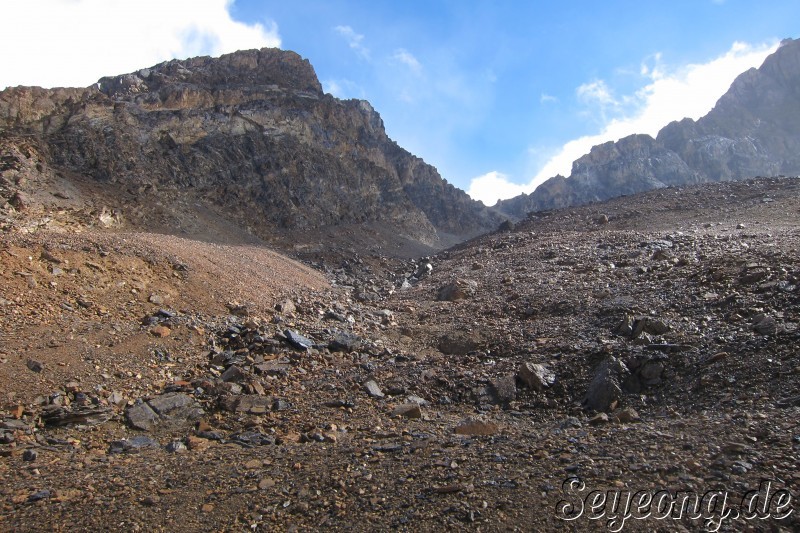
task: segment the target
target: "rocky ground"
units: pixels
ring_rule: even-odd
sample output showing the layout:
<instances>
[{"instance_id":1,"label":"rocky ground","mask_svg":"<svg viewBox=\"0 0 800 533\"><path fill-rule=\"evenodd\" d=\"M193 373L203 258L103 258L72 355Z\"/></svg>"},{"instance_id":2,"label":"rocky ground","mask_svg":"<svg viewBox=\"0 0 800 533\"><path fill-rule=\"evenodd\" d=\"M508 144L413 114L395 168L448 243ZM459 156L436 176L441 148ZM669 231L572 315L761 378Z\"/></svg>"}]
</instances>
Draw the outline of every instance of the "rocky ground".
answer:
<instances>
[{"instance_id":1,"label":"rocky ground","mask_svg":"<svg viewBox=\"0 0 800 533\"><path fill-rule=\"evenodd\" d=\"M658 191L584 207L538 214L518 225L416 262L343 253L302 264L253 244L222 245L159 234L90 228L76 220L53 231L7 215L0 250L0 409L0 528L7 530L356 530L620 530L800 530L800 253L800 179L776 178ZM635 493L704 496L697 513L638 520L608 502ZM738 507L746 493L761 490L762 516L749 520ZM605 491L606 503L585 499L594 490Z\"/></svg>"}]
</instances>

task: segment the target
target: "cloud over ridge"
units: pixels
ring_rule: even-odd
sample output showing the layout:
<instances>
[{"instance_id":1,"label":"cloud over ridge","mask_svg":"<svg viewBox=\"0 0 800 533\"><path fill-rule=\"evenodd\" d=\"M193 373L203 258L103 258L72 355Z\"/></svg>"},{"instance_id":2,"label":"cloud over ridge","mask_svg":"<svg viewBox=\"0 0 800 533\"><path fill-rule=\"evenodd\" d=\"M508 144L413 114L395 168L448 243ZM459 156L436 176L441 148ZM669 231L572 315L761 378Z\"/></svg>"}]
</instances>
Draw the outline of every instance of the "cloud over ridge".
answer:
<instances>
[{"instance_id":1,"label":"cloud over ridge","mask_svg":"<svg viewBox=\"0 0 800 533\"><path fill-rule=\"evenodd\" d=\"M498 199L510 198L522 192L529 193L546 180L557 175L570 176L572 162L590 151L593 146L639 133L655 136L659 130L672 121L687 118L698 119L710 111L716 102L727 90L738 75L752 67L759 67L766 57L777 49L778 43L750 44L736 41L726 53L706 63L671 68L663 64L661 54L656 54L643 62L640 73L647 82L632 94L618 96L605 80L595 79L580 85L575 91L576 100L586 106L586 112L598 116L603 124L599 132L568 141L554 151L536 174L526 184L515 183L507 176L497 171L488 172L472 179L468 192L474 199L483 201L487 205L494 205Z\"/></svg>"},{"instance_id":2,"label":"cloud over ridge","mask_svg":"<svg viewBox=\"0 0 800 533\"><path fill-rule=\"evenodd\" d=\"M103 76L121 74L171 59L205 55L216 56L242 49L280 47L281 41L276 24L269 22L248 24L234 20L230 15L231 0L135 0L27 0L23 2L6 2L3 7L5 23L0 39L0 89L15 85L64 86L87 87ZM37 17L29 16L32 5L37 9ZM16 72L14 78L8 78L8 72ZM24 50L26 53L10 53L15 50Z\"/></svg>"}]
</instances>

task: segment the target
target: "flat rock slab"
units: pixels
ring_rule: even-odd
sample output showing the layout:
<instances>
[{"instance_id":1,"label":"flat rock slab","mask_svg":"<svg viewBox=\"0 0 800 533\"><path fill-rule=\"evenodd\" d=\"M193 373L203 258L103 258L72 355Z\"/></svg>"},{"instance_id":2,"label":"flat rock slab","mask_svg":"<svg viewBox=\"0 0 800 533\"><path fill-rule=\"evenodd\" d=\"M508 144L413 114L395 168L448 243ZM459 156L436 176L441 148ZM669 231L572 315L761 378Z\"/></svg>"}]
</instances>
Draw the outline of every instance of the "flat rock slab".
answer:
<instances>
[{"instance_id":1,"label":"flat rock slab","mask_svg":"<svg viewBox=\"0 0 800 533\"><path fill-rule=\"evenodd\" d=\"M499 432L499 426L494 423L471 418L468 418L459 423L454 430L455 433L460 435L475 436L486 436L493 435Z\"/></svg>"},{"instance_id":2,"label":"flat rock slab","mask_svg":"<svg viewBox=\"0 0 800 533\"><path fill-rule=\"evenodd\" d=\"M160 448L160 443L150 437L141 435L127 439L123 439L111 442L109 448L109 453L126 453L136 452L142 449L151 448Z\"/></svg>"},{"instance_id":3,"label":"flat rock slab","mask_svg":"<svg viewBox=\"0 0 800 533\"><path fill-rule=\"evenodd\" d=\"M272 397L266 396L244 395L236 395L227 397L223 400L222 405L223 409L235 413L264 414L273 410L273 405L275 401Z\"/></svg>"},{"instance_id":4,"label":"flat rock slab","mask_svg":"<svg viewBox=\"0 0 800 533\"><path fill-rule=\"evenodd\" d=\"M49 426L86 425L96 425L108 421L113 414L112 409L107 407L76 407L72 408L63 406L50 406L43 410L41 415L42 421Z\"/></svg>"},{"instance_id":5,"label":"flat rock slab","mask_svg":"<svg viewBox=\"0 0 800 533\"><path fill-rule=\"evenodd\" d=\"M285 375L292 367L290 360L284 358L267 361L253 365L257 373L269 375Z\"/></svg>"},{"instance_id":6,"label":"flat rock slab","mask_svg":"<svg viewBox=\"0 0 800 533\"><path fill-rule=\"evenodd\" d=\"M364 387L369 396L376 398L381 398L385 397L385 395L375 380L369 380L364 383Z\"/></svg>"},{"instance_id":7,"label":"flat rock slab","mask_svg":"<svg viewBox=\"0 0 800 533\"><path fill-rule=\"evenodd\" d=\"M130 426L145 431L151 431L156 426L162 426L177 427L189 425L202 417L205 413L201 406L189 395L182 393L166 393L135 404L126 410L126 420Z\"/></svg>"},{"instance_id":8,"label":"flat rock slab","mask_svg":"<svg viewBox=\"0 0 800 533\"><path fill-rule=\"evenodd\" d=\"M401 416L407 418L422 418L422 412L419 403L405 403L407 404L402 404L393 409L392 414L394 416Z\"/></svg>"},{"instance_id":9,"label":"flat rock slab","mask_svg":"<svg viewBox=\"0 0 800 533\"><path fill-rule=\"evenodd\" d=\"M284 330L284 334L288 342L294 347L300 350L308 350L314 345L313 341L302 335L290 329Z\"/></svg>"},{"instance_id":10,"label":"flat rock slab","mask_svg":"<svg viewBox=\"0 0 800 533\"><path fill-rule=\"evenodd\" d=\"M352 352L358 350L364 341L358 336L349 332L338 332L329 343L329 348L331 351Z\"/></svg>"}]
</instances>

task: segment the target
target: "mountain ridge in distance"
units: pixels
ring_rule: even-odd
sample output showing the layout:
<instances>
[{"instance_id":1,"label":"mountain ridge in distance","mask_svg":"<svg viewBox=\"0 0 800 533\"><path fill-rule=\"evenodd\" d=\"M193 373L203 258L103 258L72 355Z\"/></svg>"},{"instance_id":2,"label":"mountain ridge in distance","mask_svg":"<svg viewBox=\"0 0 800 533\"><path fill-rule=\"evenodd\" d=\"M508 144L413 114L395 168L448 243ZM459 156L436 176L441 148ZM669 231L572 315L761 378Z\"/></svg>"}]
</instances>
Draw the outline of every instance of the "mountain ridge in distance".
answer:
<instances>
[{"instance_id":1,"label":"mountain ridge in distance","mask_svg":"<svg viewBox=\"0 0 800 533\"><path fill-rule=\"evenodd\" d=\"M546 181L531 193L498 202L494 207L513 218L523 218L527 213L594 202L662 187L744 179L760 176L800 175L800 47L800 40L785 39L774 53L767 57L761 67L751 69L739 75L710 112L696 121L687 118L673 122L661 129L655 138L645 134L634 134L619 140L594 146L589 153L574 161L570 177L556 176Z\"/></svg>"}]
</instances>

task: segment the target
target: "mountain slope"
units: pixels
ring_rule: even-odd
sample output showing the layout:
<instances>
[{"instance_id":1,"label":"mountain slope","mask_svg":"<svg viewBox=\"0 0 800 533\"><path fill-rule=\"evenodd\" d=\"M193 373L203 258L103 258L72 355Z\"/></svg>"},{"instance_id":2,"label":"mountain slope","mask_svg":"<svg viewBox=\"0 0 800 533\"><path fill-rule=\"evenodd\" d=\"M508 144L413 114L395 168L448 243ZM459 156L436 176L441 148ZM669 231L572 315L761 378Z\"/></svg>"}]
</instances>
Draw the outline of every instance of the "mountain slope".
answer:
<instances>
[{"instance_id":1,"label":"mountain slope","mask_svg":"<svg viewBox=\"0 0 800 533\"><path fill-rule=\"evenodd\" d=\"M687 119L669 124L660 131L655 139L647 135L634 135L593 147L591 151L573 163L571 175L567 178L557 176L548 180L531 193L500 202L496 207L510 216L522 218L528 212L581 204L662 187L744 179L759 176L793 175L800 174L800 40L787 39L760 67L741 74L708 114L697 121Z\"/></svg>"},{"instance_id":2,"label":"mountain slope","mask_svg":"<svg viewBox=\"0 0 800 533\"><path fill-rule=\"evenodd\" d=\"M435 169L399 147L387 137L379 114L365 101L341 101L323 92L312 66L295 53L273 49L241 51L215 59L203 57L165 63L133 73L101 79L95 86L83 89L12 88L0 93L0 122L7 146L23 141L33 145L45 165L62 177L88 178L93 185L102 185L126 223L138 228L201 233L205 224L191 224L201 210L210 210L262 239L273 239L292 230L291 239L320 245L314 231L324 227L353 224L377 225L384 239L406 239L434 249L492 229L504 219L443 180ZM152 207L160 202L168 207L158 216Z\"/></svg>"}]
</instances>

